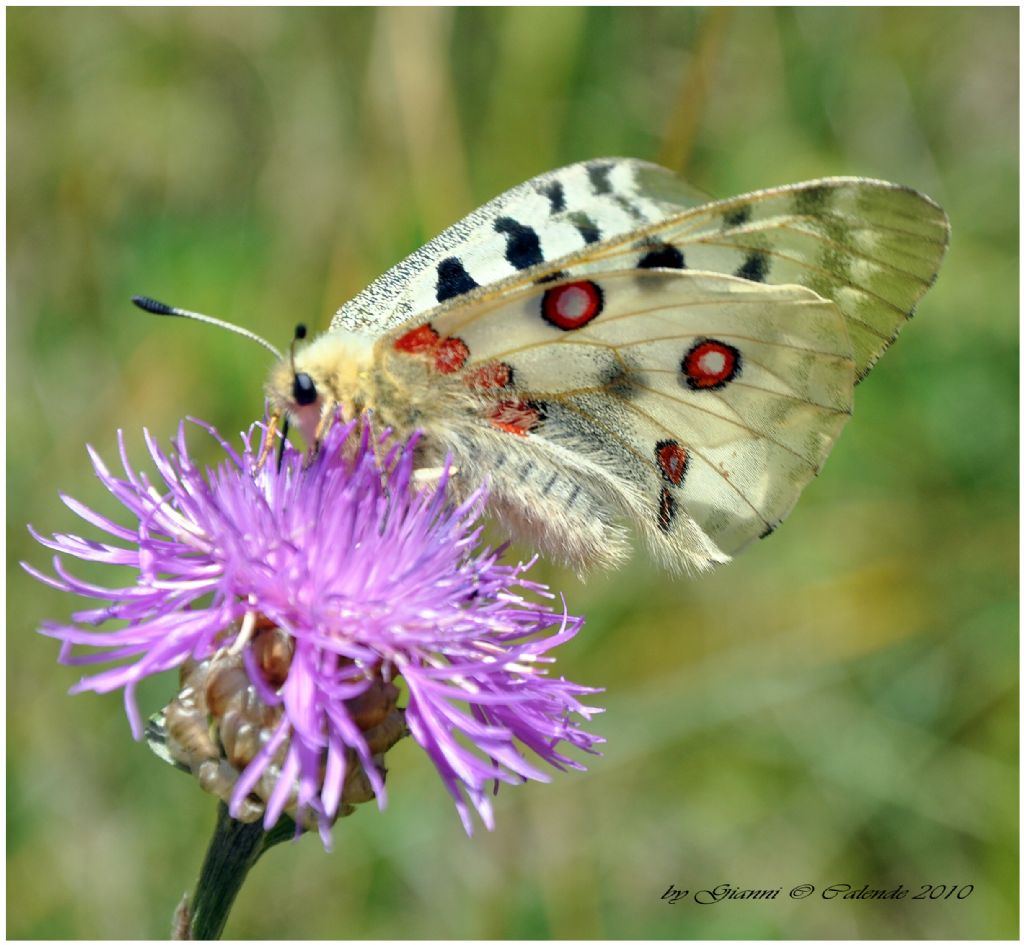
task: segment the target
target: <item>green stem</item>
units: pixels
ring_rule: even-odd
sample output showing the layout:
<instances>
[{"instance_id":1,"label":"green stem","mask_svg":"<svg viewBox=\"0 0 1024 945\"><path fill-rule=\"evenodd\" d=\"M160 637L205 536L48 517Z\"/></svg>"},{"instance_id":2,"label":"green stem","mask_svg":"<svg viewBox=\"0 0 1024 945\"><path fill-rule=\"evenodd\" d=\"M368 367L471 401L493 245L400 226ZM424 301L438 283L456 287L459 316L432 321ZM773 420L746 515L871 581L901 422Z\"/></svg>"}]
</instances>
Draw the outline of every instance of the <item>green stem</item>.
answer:
<instances>
[{"instance_id":1,"label":"green stem","mask_svg":"<svg viewBox=\"0 0 1024 945\"><path fill-rule=\"evenodd\" d=\"M261 821L245 824L230 817L225 803L221 802L218 807L217 822L191 903L188 907L188 937L198 940L215 940L220 938L233 903L250 870L265 851L280 842L295 836L295 822L284 815L270 831L265 831Z\"/></svg>"}]
</instances>

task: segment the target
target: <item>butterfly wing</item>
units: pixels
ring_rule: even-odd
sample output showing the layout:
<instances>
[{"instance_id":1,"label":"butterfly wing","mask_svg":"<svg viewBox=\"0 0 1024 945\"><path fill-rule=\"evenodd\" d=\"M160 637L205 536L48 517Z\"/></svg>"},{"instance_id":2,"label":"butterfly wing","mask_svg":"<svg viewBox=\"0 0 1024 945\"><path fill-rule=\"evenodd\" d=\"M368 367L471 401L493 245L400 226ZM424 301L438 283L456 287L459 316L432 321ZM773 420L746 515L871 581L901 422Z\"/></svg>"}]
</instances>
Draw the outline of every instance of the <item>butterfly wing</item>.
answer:
<instances>
[{"instance_id":1,"label":"butterfly wing","mask_svg":"<svg viewBox=\"0 0 1024 945\"><path fill-rule=\"evenodd\" d=\"M633 520L662 560L675 567L700 567L728 556L781 520L826 456L850 411L853 383L863 377L894 338L934 278L948 243L948 220L933 201L905 187L859 178L825 179L706 203L665 170L633 160L610 159L566 167L509 191L446 231L340 310L333 325L377 334L378 362L401 374L403 357L421 355L447 384L454 379L471 394L462 408L434 418L436 439L455 454L466 482L492 481L492 502L514 533L575 563L618 560L625 548L615 515Z\"/></svg>"},{"instance_id":2,"label":"butterfly wing","mask_svg":"<svg viewBox=\"0 0 1024 945\"><path fill-rule=\"evenodd\" d=\"M706 203L708 199L667 170L656 165L628 158L605 158L574 164L540 175L500 195L449 228L373 282L370 286L338 310L330 327L376 336L466 292L504 280L547 260L560 258Z\"/></svg>"},{"instance_id":3,"label":"butterfly wing","mask_svg":"<svg viewBox=\"0 0 1024 945\"><path fill-rule=\"evenodd\" d=\"M788 513L803 487L815 475L850 413L855 372L843 318L836 305L799 286L769 287L726 275L659 269L604 271L598 279L563 278L442 311L426 325L389 337L388 364L398 369L425 330L433 333L431 355L441 381L462 383L476 398L472 415L447 417L436 431L470 481L489 478L493 502L516 532L575 563L615 561L623 549L615 518L632 520L662 563L676 569L699 569L727 557L770 529Z\"/></svg>"},{"instance_id":4,"label":"butterfly wing","mask_svg":"<svg viewBox=\"0 0 1024 945\"><path fill-rule=\"evenodd\" d=\"M830 178L753 193L687 210L672 218L596 248L584 258L561 267L565 273L580 274L633 265L642 266L666 259L674 267L729 273L756 283L805 285L824 298L835 300L846 321L860 380L897 336L921 297L933 283L949 242L949 225L945 212L928 198L911 189L884 182L858 178Z\"/></svg>"}]
</instances>

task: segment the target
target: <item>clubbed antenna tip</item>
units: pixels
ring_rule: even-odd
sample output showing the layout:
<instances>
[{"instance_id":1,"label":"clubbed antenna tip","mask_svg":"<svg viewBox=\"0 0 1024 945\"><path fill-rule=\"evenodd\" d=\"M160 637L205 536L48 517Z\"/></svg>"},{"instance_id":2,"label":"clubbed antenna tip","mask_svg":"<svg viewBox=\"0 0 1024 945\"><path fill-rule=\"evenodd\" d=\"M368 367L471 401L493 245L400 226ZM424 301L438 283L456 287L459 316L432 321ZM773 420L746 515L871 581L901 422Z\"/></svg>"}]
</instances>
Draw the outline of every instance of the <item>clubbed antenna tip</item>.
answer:
<instances>
[{"instance_id":1,"label":"clubbed antenna tip","mask_svg":"<svg viewBox=\"0 0 1024 945\"><path fill-rule=\"evenodd\" d=\"M177 314L173 307L147 296L135 295L131 301L139 308L150 313L160 315L173 315Z\"/></svg>"}]
</instances>

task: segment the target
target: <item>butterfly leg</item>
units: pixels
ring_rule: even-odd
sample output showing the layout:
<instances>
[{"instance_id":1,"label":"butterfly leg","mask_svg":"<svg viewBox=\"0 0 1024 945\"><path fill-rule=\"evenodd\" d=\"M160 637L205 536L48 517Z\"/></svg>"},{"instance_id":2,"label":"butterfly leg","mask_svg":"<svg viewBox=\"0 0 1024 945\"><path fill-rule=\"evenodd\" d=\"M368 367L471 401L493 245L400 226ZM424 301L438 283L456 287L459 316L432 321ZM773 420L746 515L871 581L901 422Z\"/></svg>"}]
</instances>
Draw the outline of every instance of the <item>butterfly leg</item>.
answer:
<instances>
[{"instance_id":1,"label":"butterfly leg","mask_svg":"<svg viewBox=\"0 0 1024 945\"><path fill-rule=\"evenodd\" d=\"M267 428L265 437L256 465L256 471L261 470L265 464L273 448L281 417L281 412L275 412L271 414Z\"/></svg>"},{"instance_id":2,"label":"butterfly leg","mask_svg":"<svg viewBox=\"0 0 1024 945\"><path fill-rule=\"evenodd\" d=\"M320 418L315 431L314 442L318 447L334 420L338 404L333 398L325 397L322 404Z\"/></svg>"}]
</instances>

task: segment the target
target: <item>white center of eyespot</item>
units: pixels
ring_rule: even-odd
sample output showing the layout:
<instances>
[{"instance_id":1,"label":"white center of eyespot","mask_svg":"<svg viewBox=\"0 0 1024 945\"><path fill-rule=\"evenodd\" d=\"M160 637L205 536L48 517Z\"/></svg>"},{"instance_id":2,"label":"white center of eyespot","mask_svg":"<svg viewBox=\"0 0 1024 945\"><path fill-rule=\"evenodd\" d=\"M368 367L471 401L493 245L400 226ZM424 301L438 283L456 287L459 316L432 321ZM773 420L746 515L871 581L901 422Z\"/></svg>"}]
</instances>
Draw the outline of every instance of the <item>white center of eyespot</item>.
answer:
<instances>
[{"instance_id":1,"label":"white center of eyespot","mask_svg":"<svg viewBox=\"0 0 1024 945\"><path fill-rule=\"evenodd\" d=\"M700 358L699 364L701 371L712 376L723 372L725 368L726 362L725 356L722 352L716 351L709 351Z\"/></svg>"},{"instance_id":2,"label":"white center of eyespot","mask_svg":"<svg viewBox=\"0 0 1024 945\"><path fill-rule=\"evenodd\" d=\"M588 312L591 304L591 297L585 289L577 286L569 286L560 294L558 301L558 311L561 316L570 319L580 318Z\"/></svg>"}]
</instances>

